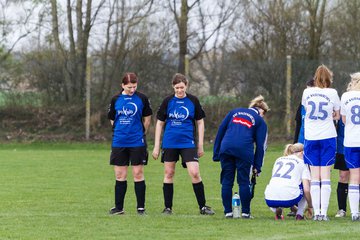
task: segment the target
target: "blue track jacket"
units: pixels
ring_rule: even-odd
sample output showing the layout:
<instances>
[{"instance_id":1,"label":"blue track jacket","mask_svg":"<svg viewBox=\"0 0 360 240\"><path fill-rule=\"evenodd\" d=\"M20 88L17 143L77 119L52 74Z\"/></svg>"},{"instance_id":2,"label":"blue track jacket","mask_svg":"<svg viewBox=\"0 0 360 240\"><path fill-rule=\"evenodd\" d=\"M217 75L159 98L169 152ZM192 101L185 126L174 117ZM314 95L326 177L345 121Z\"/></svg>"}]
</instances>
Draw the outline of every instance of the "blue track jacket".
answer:
<instances>
[{"instance_id":1,"label":"blue track jacket","mask_svg":"<svg viewBox=\"0 0 360 240\"><path fill-rule=\"evenodd\" d=\"M255 169L260 173L266 148L267 134L267 125L261 116L256 108L238 108L229 112L221 124L218 130L214 145L213 161L220 161L222 154L233 156L239 159L245 159L251 162ZM254 153L254 143L257 145Z\"/></svg>"}]
</instances>

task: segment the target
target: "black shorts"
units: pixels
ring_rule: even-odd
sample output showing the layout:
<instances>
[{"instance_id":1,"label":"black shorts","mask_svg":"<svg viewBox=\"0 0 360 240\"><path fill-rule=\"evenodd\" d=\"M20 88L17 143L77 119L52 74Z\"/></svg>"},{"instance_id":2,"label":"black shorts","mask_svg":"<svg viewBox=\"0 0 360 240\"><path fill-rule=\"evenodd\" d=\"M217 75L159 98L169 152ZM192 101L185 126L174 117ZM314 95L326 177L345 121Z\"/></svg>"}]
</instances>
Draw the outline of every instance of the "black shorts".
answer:
<instances>
[{"instance_id":1,"label":"black shorts","mask_svg":"<svg viewBox=\"0 0 360 240\"><path fill-rule=\"evenodd\" d=\"M162 151L161 162L176 162L179 160L179 156L181 156L182 160L182 165L185 169L186 167L186 162L198 162L198 158L197 149L195 148L182 148L180 149L170 148L168 149L163 149Z\"/></svg>"},{"instance_id":2,"label":"black shorts","mask_svg":"<svg viewBox=\"0 0 360 240\"><path fill-rule=\"evenodd\" d=\"M335 159L334 169L336 169L344 171L348 171L349 169L346 164L344 154L336 153L336 161Z\"/></svg>"},{"instance_id":3,"label":"black shorts","mask_svg":"<svg viewBox=\"0 0 360 240\"><path fill-rule=\"evenodd\" d=\"M118 147L112 148L111 154L110 157L110 165L123 166L129 166L130 163L132 166L141 165L147 165L148 159L148 154L147 149L144 145L143 147Z\"/></svg>"}]
</instances>

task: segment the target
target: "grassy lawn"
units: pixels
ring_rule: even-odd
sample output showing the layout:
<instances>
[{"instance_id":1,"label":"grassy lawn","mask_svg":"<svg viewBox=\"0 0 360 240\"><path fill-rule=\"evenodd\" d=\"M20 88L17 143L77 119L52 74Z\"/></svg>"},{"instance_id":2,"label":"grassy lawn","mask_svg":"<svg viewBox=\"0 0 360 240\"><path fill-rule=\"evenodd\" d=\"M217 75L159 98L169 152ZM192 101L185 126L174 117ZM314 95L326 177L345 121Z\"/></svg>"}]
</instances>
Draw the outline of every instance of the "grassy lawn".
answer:
<instances>
[{"instance_id":1,"label":"grassy lawn","mask_svg":"<svg viewBox=\"0 0 360 240\"><path fill-rule=\"evenodd\" d=\"M128 178L128 189L125 201L125 216L109 216L108 211L113 205L114 174L108 163L111 144L4 144L0 145L0 239L157 239L287 239L312 239L316 237L324 239L358 239L360 231L360 222L351 222L350 216L340 220L334 218L337 208L336 196L337 170L332 172L332 194L329 212L330 222L297 221L287 216L284 221L275 221L272 213L263 200L265 186L269 180L274 160L282 154L282 146L270 146L267 152L263 172L258 180L252 205L252 213L255 218L250 220L236 219L224 219L221 201L219 180L220 164L212 162L211 147L207 150L206 154L201 160L201 173L205 187L207 202L217 213L213 216L201 216L198 211L196 201L187 172L178 163L175 179L173 216L162 216L163 202L162 189L163 167L159 161L150 160L145 170L147 189L146 204L147 216L137 216L132 177L130 171Z\"/></svg>"}]
</instances>

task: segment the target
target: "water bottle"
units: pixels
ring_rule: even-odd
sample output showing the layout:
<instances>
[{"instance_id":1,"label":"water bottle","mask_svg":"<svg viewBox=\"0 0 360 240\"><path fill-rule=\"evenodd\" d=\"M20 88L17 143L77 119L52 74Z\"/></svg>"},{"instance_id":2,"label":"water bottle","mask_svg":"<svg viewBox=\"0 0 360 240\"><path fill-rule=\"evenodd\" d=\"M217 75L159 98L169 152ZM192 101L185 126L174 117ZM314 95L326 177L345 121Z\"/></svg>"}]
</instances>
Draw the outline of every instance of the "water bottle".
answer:
<instances>
[{"instance_id":1,"label":"water bottle","mask_svg":"<svg viewBox=\"0 0 360 240\"><path fill-rule=\"evenodd\" d=\"M240 206L240 197L238 193L236 192L235 192L232 198L232 202L233 214L233 218L239 218L241 217Z\"/></svg>"}]
</instances>

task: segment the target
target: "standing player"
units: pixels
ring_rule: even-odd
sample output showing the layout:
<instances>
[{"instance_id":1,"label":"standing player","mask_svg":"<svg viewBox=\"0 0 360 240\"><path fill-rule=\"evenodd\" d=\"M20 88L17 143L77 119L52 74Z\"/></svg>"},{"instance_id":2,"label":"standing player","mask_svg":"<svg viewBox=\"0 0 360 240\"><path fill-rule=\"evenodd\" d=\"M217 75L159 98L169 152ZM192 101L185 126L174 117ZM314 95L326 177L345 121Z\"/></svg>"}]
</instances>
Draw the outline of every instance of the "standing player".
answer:
<instances>
[{"instance_id":1,"label":"standing player","mask_svg":"<svg viewBox=\"0 0 360 240\"><path fill-rule=\"evenodd\" d=\"M307 203L311 212L312 206L310 192L310 173L308 168L303 161L303 144L299 143L285 145L284 156L276 159L272 172L272 177L265 190L265 199L268 206L276 213L275 218L276 220L283 219L282 208L287 208L297 204L298 206L296 217L297 220L302 220L306 205Z\"/></svg>"},{"instance_id":2,"label":"standing player","mask_svg":"<svg viewBox=\"0 0 360 240\"><path fill-rule=\"evenodd\" d=\"M157 119L155 134L155 141L152 155L155 160L159 157L160 151L160 140L163 129L165 127L162 144L162 155L161 160L164 164L164 176L163 185L164 203L165 207L162 214L172 214L173 196L173 185L176 163L181 155L183 167L187 168L189 174L192 182L193 188L200 210L200 214L207 215L213 215L214 211L210 207L206 206L206 202L203 183L200 174L198 158L204 155L203 145L204 133L204 120L205 114L197 97L187 93L188 81L184 75L178 73L173 76L172 85L175 93L165 98L162 103L157 113ZM196 127L198 132L198 142L196 142Z\"/></svg>"},{"instance_id":3,"label":"standing player","mask_svg":"<svg viewBox=\"0 0 360 240\"><path fill-rule=\"evenodd\" d=\"M341 98L341 111L342 119L345 125L344 144L344 149L346 164L350 171L349 183L348 192L350 207L353 221L359 221L359 194L360 172L360 102L360 71L351 75L351 80L348 86L348 91L343 94Z\"/></svg>"},{"instance_id":4,"label":"standing player","mask_svg":"<svg viewBox=\"0 0 360 240\"><path fill-rule=\"evenodd\" d=\"M292 143L300 143L304 144L304 126L305 110L304 106L303 106L300 101L300 105L299 105L297 110L295 119L296 123L294 138L294 142ZM306 86L307 88L312 87L314 86L314 82L313 77L306 82Z\"/></svg>"},{"instance_id":5,"label":"standing player","mask_svg":"<svg viewBox=\"0 0 360 240\"><path fill-rule=\"evenodd\" d=\"M221 194L225 217L228 218L232 217L232 208L231 204L232 198L232 190L234 183L235 175L237 172L237 181L240 195L242 211L242 218L251 218L250 211L251 194L249 184L249 178L252 167L255 174L260 174L266 147L267 131L267 126L263 118L264 114L270 109L261 95L251 101L249 108L238 108L230 111L220 125L214 144L213 161L221 161L221 174L220 179L222 187ZM254 152L254 142L257 146Z\"/></svg>"},{"instance_id":6,"label":"standing player","mask_svg":"<svg viewBox=\"0 0 360 240\"><path fill-rule=\"evenodd\" d=\"M135 73L130 73L125 74L122 80L122 91L112 98L109 108L108 117L113 127L112 149L110 159L110 164L114 166L116 180L115 187L115 207L110 210L110 214L115 215L124 214L124 200L127 189L127 175L129 163L131 164L134 181L135 192L137 200L137 211L139 215L145 214L145 192L146 188L144 176L144 167L147 163L147 149L145 136L150 124L152 112L148 98L143 94L137 91L138 79Z\"/></svg>"},{"instance_id":7,"label":"standing player","mask_svg":"<svg viewBox=\"0 0 360 240\"><path fill-rule=\"evenodd\" d=\"M337 192L338 210L335 216L337 218L341 218L346 216L347 205L348 189L349 173L349 169L346 165L344 154L344 128L345 126L341 118L340 118L336 125L337 129L337 149L336 158L334 166L334 169L338 169L339 171L339 178L337 188Z\"/></svg>"},{"instance_id":8,"label":"standing player","mask_svg":"<svg viewBox=\"0 0 360 240\"><path fill-rule=\"evenodd\" d=\"M304 133L305 137L304 146L304 157L305 163L310 165L311 179L311 194L314 210L314 220L319 221L323 220L328 222L327 212L331 193L330 176L330 170L335 161L336 147L336 140L337 134L333 120L338 120L340 116L339 112L340 108L340 101L336 90L330 87L332 83L332 72L324 65L320 65L315 72L314 81L314 87L305 89L302 98L302 104L305 108L306 112L304 124Z\"/></svg>"}]
</instances>

